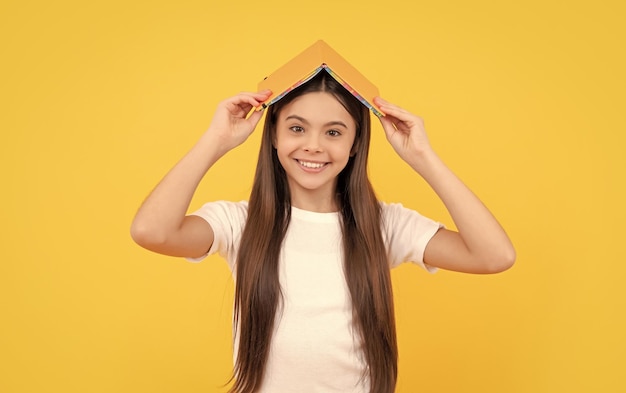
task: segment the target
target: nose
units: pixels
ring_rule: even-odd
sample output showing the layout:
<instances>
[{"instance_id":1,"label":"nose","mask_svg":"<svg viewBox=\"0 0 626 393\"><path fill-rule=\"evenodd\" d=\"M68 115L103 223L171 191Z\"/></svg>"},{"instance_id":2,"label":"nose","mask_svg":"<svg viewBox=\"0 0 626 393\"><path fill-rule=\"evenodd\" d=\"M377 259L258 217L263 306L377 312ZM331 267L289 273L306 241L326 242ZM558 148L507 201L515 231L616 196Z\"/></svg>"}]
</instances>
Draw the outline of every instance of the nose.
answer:
<instances>
[{"instance_id":1,"label":"nose","mask_svg":"<svg viewBox=\"0 0 626 393\"><path fill-rule=\"evenodd\" d=\"M309 152L321 152L322 148L319 134L311 132L312 133L308 133L305 139L303 147L303 150Z\"/></svg>"}]
</instances>

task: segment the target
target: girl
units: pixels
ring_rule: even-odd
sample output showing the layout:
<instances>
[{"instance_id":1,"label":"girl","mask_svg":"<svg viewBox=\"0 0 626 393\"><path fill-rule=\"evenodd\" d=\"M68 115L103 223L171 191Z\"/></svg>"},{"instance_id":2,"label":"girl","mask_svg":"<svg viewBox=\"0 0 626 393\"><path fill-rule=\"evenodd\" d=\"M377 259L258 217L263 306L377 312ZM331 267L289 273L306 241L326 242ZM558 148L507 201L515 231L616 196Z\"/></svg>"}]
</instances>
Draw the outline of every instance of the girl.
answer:
<instances>
[{"instance_id":1,"label":"girl","mask_svg":"<svg viewBox=\"0 0 626 393\"><path fill-rule=\"evenodd\" d=\"M132 224L131 235L139 245L159 253L196 259L217 252L226 258L235 276L235 363L233 392L394 392L397 373L397 352L390 268L410 260L429 270L439 268L472 273L496 273L511 267L516 255L507 235L481 201L449 170L430 147L420 118L378 97L374 101L386 115L380 119L387 138L399 156L430 184L447 208L459 232L447 230L435 222L397 204L378 202L366 174L370 135L369 110L324 71L268 108L253 187L248 202L210 202L192 215L185 215L193 195L204 174L220 157L246 140L262 117L261 111L252 111L268 98L271 92L241 93L220 103L208 130L182 160L169 172L141 206Z\"/></svg>"}]
</instances>

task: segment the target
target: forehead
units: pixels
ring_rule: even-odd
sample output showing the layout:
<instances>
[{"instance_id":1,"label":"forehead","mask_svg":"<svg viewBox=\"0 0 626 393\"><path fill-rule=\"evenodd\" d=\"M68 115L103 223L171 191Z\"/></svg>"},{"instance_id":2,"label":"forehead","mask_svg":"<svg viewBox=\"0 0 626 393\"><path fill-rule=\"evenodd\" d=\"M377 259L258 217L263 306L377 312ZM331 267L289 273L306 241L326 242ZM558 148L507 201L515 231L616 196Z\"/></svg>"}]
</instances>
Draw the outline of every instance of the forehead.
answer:
<instances>
[{"instance_id":1,"label":"forehead","mask_svg":"<svg viewBox=\"0 0 626 393\"><path fill-rule=\"evenodd\" d=\"M296 115L305 119L311 122L321 122L325 123L331 121L341 120L351 127L355 127L356 123L350 114L338 99L330 93L326 92L310 92L302 95L296 98L288 104L283 107L278 116L279 121L283 120L292 115Z\"/></svg>"}]
</instances>

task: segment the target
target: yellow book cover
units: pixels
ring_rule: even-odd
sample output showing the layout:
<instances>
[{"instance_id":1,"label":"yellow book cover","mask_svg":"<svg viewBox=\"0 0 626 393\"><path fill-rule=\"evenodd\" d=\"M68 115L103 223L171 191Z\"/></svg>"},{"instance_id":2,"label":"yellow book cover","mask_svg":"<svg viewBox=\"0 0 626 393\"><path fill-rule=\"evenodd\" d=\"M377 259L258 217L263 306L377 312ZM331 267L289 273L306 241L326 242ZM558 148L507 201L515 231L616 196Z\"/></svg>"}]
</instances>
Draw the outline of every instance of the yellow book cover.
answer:
<instances>
[{"instance_id":1,"label":"yellow book cover","mask_svg":"<svg viewBox=\"0 0 626 393\"><path fill-rule=\"evenodd\" d=\"M309 80L320 72L327 72L377 116L384 116L373 102L374 97L379 95L378 88L373 84L354 67L327 44L324 40L319 40L271 74L259 83L259 90L268 89L272 90L272 94L263 104L263 108L276 102L292 90Z\"/></svg>"}]
</instances>

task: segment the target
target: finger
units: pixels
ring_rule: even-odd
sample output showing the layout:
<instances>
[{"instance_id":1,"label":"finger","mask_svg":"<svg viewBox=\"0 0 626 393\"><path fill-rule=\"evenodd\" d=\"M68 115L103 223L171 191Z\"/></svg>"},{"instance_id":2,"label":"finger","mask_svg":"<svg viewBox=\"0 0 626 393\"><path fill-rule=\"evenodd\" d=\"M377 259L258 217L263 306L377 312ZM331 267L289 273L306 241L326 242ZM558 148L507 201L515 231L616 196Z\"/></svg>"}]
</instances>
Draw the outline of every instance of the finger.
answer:
<instances>
[{"instance_id":1,"label":"finger","mask_svg":"<svg viewBox=\"0 0 626 393\"><path fill-rule=\"evenodd\" d=\"M261 103L265 97L263 96L255 97L256 93L241 93L233 97L232 97L226 101L228 105L234 105L239 107L243 109L247 113L251 107L260 107Z\"/></svg>"},{"instance_id":2,"label":"finger","mask_svg":"<svg viewBox=\"0 0 626 393\"><path fill-rule=\"evenodd\" d=\"M256 92L243 91L238 94L238 95L245 96L249 96L259 100L263 100L270 96L272 94L271 90L267 89L266 89Z\"/></svg>"},{"instance_id":3,"label":"finger","mask_svg":"<svg viewBox=\"0 0 626 393\"><path fill-rule=\"evenodd\" d=\"M244 116L247 116L249 112L255 108L253 105L247 104L242 104L238 107L240 107L244 114Z\"/></svg>"},{"instance_id":4,"label":"finger","mask_svg":"<svg viewBox=\"0 0 626 393\"><path fill-rule=\"evenodd\" d=\"M257 107L267 100L271 95L272 94L271 90L267 89L257 92L241 92L236 96L234 97L246 97L254 99L257 103L255 106Z\"/></svg>"},{"instance_id":5,"label":"finger","mask_svg":"<svg viewBox=\"0 0 626 393\"><path fill-rule=\"evenodd\" d=\"M379 96L375 96L377 97L374 97L374 103L379 106L384 105L388 106L393 104Z\"/></svg>"},{"instance_id":6,"label":"finger","mask_svg":"<svg viewBox=\"0 0 626 393\"><path fill-rule=\"evenodd\" d=\"M249 112L251 108L255 106L255 100L248 102L250 100L242 100L237 97L233 97L233 98L226 101L221 104L231 115L239 116L243 115L244 116Z\"/></svg>"},{"instance_id":7,"label":"finger","mask_svg":"<svg viewBox=\"0 0 626 393\"><path fill-rule=\"evenodd\" d=\"M376 105L383 106L390 108L394 108L402 109L401 107L386 100L379 96L378 96L374 98L374 102Z\"/></svg>"},{"instance_id":8,"label":"finger","mask_svg":"<svg viewBox=\"0 0 626 393\"><path fill-rule=\"evenodd\" d=\"M405 128L410 129L416 126L424 129L424 120L420 117L412 113L400 108L393 106L383 106L380 108L384 110L386 114L395 118L394 123L398 129L403 129Z\"/></svg>"},{"instance_id":9,"label":"finger","mask_svg":"<svg viewBox=\"0 0 626 393\"><path fill-rule=\"evenodd\" d=\"M397 105L385 100L380 97L375 97L374 102L386 113L385 111L399 114L402 113L408 115L413 115L412 113L405 109Z\"/></svg>"},{"instance_id":10,"label":"finger","mask_svg":"<svg viewBox=\"0 0 626 393\"><path fill-rule=\"evenodd\" d=\"M381 103L380 108L385 114L394 116L400 120L404 121L408 120L411 116L415 116L409 112L403 109L392 104L382 104Z\"/></svg>"}]
</instances>

